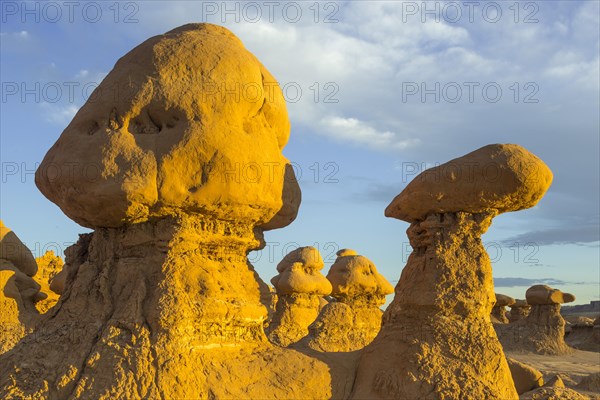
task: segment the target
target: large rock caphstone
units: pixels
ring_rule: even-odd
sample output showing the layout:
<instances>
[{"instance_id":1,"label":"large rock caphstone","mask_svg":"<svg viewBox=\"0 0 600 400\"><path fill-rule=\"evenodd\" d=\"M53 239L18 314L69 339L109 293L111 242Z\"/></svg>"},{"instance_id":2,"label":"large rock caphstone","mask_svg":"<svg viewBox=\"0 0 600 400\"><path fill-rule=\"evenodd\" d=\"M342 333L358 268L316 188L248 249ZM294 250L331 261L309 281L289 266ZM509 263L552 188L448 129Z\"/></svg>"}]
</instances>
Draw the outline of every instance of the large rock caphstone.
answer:
<instances>
[{"instance_id":1,"label":"large rock caphstone","mask_svg":"<svg viewBox=\"0 0 600 400\"><path fill-rule=\"evenodd\" d=\"M411 223L425 219L427 215L434 213L440 214L460 211L472 213L479 213L492 209L500 213L525 209L532 207L541 199L552 183L553 174L543 161L519 145L513 144L491 144L443 164L426 170L409 183L406 187L388 206L385 211L386 216L403 220Z\"/></svg>"}]
</instances>

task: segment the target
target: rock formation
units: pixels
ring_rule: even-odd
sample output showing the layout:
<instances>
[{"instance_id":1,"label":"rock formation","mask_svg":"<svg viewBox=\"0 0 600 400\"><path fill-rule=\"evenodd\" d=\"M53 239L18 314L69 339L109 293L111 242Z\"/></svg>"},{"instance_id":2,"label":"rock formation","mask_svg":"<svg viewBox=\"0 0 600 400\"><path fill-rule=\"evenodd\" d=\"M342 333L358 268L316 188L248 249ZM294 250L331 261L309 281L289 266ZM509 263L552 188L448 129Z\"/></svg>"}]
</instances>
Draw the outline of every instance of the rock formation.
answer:
<instances>
[{"instance_id":1,"label":"rock formation","mask_svg":"<svg viewBox=\"0 0 600 400\"><path fill-rule=\"evenodd\" d=\"M290 131L284 97L274 78L229 30L209 24L189 24L145 41L121 58L79 111L44 158L35 176L39 190L75 221L95 231L81 238L66 261L69 265L64 292L58 304L42 317L37 338L26 337L10 352L0 356L0 398L328 398L336 390L326 363L294 351L269 345L262 327L268 311L259 299L268 290L246 258L247 252L264 247L263 230L284 227L294 219L300 200L300 193L292 171L282 153Z\"/></svg>"},{"instance_id":2,"label":"rock formation","mask_svg":"<svg viewBox=\"0 0 600 400\"><path fill-rule=\"evenodd\" d=\"M277 301L275 313L268 329L268 336L271 342L284 347L297 342L309 333L308 327L314 322L318 315L321 307L321 298L331 293L332 288L331 284L321 273L324 263L319 252L316 248L308 246L298 248L287 254L277 266L278 275L271 280L276 289L277 295Z\"/></svg>"},{"instance_id":3,"label":"rock formation","mask_svg":"<svg viewBox=\"0 0 600 400\"><path fill-rule=\"evenodd\" d=\"M588 351L600 352L600 317L595 320L585 317L572 317L570 318L564 318L571 322L570 330L565 329L566 334L565 337L565 341L568 346L581 350Z\"/></svg>"},{"instance_id":4,"label":"rock formation","mask_svg":"<svg viewBox=\"0 0 600 400\"><path fill-rule=\"evenodd\" d=\"M529 314L531 307L526 300L520 299L516 299L514 303L510 307L510 312L508 316L509 323L512 323L520 320L525 318Z\"/></svg>"},{"instance_id":5,"label":"rock formation","mask_svg":"<svg viewBox=\"0 0 600 400\"><path fill-rule=\"evenodd\" d=\"M486 398L517 399L517 393L502 349L490 320L491 309L495 301L490 260L481 242L481 236L489 227L493 217L502 212L521 210L534 206L546 192L552 181L552 173L540 159L518 145L489 145L464 156L421 173L387 207L385 214L411 223L407 232L413 251L395 289L395 298L385 311L381 331L372 343L363 350L352 395L353 399L443 398L447 399Z\"/></svg>"},{"instance_id":6,"label":"rock formation","mask_svg":"<svg viewBox=\"0 0 600 400\"><path fill-rule=\"evenodd\" d=\"M52 289L55 278L60 274L64 264L61 258L55 254L52 250L48 251L42 256L35 259L38 266L38 272L33 278L41 287L41 292L47 296L45 299L36 302L35 306L41 314L45 313L57 303L60 294ZM54 286L56 289L56 284Z\"/></svg>"},{"instance_id":7,"label":"rock formation","mask_svg":"<svg viewBox=\"0 0 600 400\"><path fill-rule=\"evenodd\" d=\"M343 249L337 252L338 257L330 269L327 278L331 283L333 288L331 294L335 301L330 302L324 306L316 321L310 327L311 334L307 341L307 345L311 348L319 351L332 352L346 352L361 349L370 343L380 330L382 312L380 308L385 302L385 295L393 293L393 287L377 270L374 264L364 256L358 255L354 250Z\"/></svg>"},{"instance_id":8,"label":"rock formation","mask_svg":"<svg viewBox=\"0 0 600 400\"><path fill-rule=\"evenodd\" d=\"M501 323L508 323L509 321L506 315L506 306L510 306L515 303L515 299L509 296L501 294L495 293L496 301L492 310L491 316L492 322Z\"/></svg>"},{"instance_id":9,"label":"rock formation","mask_svg":"<svg viewBox=\"0 0 600 400\"><path fill-rule=\"evenodd\" d=\"M37 273L37 265L33 256L30 251L12 231L0 220L0 347L0 354L7 352L22 338L34 329L39 314L35 307L36 302L45 298L44 294L40 293L41 286L31 277Z\"/></svg>"},{"instance_id":10,"label":"rock formation","mask_svg":"<svg viewBox=\"0 0 600 400\"><path fill-rule=\"evenodd\" d=\"M538 370L530 366L513 359L507 358L508 365L518 394L520 395L524 393L535 389L542 386L544 383L543 374Z\"/></svg>"},{"instance_id":11,"label":"rock formation","mask_svg":"<svg viewBox=\"0 0 600 400\"><path fill-rule=\"evenodd\" d=\"M526 291L526 301L532 307L528 317L511 324L494 326L499 338L505 350L524 352L532 352L540 354L564 354L573 351L565 342L565 322L560 313L560 303L575 301L575 297L571 294L562 292L545 285L534 285Z\"/></svg>"}]
</instances>

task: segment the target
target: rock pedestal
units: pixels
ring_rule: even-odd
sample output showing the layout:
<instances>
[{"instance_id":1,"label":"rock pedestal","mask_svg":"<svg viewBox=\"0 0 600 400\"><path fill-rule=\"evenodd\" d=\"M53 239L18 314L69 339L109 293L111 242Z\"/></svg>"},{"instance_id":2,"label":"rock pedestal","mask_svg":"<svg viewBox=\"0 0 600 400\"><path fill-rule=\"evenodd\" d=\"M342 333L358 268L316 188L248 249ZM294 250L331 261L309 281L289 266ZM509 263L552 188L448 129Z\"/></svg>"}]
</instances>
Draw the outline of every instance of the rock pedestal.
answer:
<instances>
[{"instance_id":1,"label":"rock pedestal","mask_svg":"<svg viewBox=\"0 0 600 400\"><path fill-rule=\"evenodd\" d=\"M307 345L311 348L319 351L334 352L347 352L362 349L372 341L380 330L382 313L380 308L385 302L385 296L393 292L393 288L389 283L377 270L374 264L368 259L349 249L344 249L337 253L338 257L332 266L327 276L332 285L332 296L334 300L325 305L318 317L310 328L311 334L307 341Z\"/></svg>"},{"instance_id":2,"label":"rock pedestal","mask_svg":"<svg viewBox=\"0 0 600 400\"><path fill-rule=\"evenodd\" d=\"M520 320L525 318L529 314L531 307L525 300L521 299L517 299L514 304L510 305L510 312L508 316L509 322L512 323Z\"/></svg>"},{"instance_id":3,"label":"rock pedestal","mask_svg":"<svg viewBox=\"0 0 600 400\"><path fill-rule=\"evenodd\" d=\"M495 293L496 301L492 310L491 317L492 315L492 322L499 323L508 323L509 321L506 315L506 306L509 306L515 303L515 301L512 297L501 294Z\"/></svg>"},{"instance_id":4,"label":"rock pedestal","mask_svg":"<svg viewBox=\"0 0 600 400\"><path fill-rule=\"evenodd\" d=\"M539 354L550 354L555 355L571 353L572 349L565 342L565 322L560 313L560 303L575 301L575 297L571 294L562 292L544 285L534 285L526 291L526 302L531 305L531 309L527 317L511 324L503 326L496 326L498 336L506 350L522 352L533 352Z\"/></svg>"}]
</instances>

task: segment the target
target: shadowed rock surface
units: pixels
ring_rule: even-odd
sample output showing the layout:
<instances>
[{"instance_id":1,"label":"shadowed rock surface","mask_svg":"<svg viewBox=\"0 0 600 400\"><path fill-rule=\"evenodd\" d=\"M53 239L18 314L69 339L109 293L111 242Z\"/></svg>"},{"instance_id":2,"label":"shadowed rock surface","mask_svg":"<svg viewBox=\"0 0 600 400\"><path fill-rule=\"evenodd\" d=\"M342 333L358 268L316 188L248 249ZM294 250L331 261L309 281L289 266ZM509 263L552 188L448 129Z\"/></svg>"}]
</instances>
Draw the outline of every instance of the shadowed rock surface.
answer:
<instances>
[{"instance_id":1,"label":"shadowed rock surface","mask_svg":"<svg viewBox=\"0 0 600 400\"><path fill-rule=\"evenodd\" d=\"M512 323L520 320L525 318L530 313L531 307L526 300L521 299L517 299L514 304L510 305L510 311L508 315L509 322Z\"/></svg>"},{"instance_id":2,"label":"shadowed rock surface","mask_svg":"<svg viewBox=\"0 0 600 400\"><path fill-rule=\"evenodd\" d=\"M492 322L501 323L508 323L509 321L506 314L506 306L510 306L515 303L515 299L509 296L501 294L495 293L496 302L495 303L491 314L492 318Z\"/></svg>"},{"instance_id":3,"label":"shadowed rock surface","mask_svg":"<svg viewBox=\"0 0 600 400\"><path fill-rule=\"evenodd\" d=\"M541 354L565 354L573 351L565 342L565 322L560 313L560 303L574 301L575 297L571 294L562 292L545 285L534 285L526 291L526 302L531 305L531 310L526 318L507 325L498 324L494 326L504 348L511 351L530 352Z\"/></svg>"}]
</instances>

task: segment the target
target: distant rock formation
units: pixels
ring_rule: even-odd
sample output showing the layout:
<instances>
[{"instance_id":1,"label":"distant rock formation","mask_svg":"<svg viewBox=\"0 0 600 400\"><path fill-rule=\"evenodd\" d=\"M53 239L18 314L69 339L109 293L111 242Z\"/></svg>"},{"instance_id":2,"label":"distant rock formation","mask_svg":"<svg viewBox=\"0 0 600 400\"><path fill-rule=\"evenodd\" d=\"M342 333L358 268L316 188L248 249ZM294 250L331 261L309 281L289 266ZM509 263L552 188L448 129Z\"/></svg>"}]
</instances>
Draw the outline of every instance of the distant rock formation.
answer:
<instances>
[{"instance_id":1,"label":"distant rock formation","mask_svg":"<svg viewBox=\"0 0 600 400\"><path fill-rule=\"evenodd\" d=\"M600 317L593 321L591 318L566 316L565 319L571 322L570 328L569 330L565 329L566 333L565 340L568 346L581 350L588 351L600 352Z\"/></svg>"},{"instance_id":2,"label":"distant rock formation","mask_svg":"<svg viewBox=\"0 0 600 400\"><path fill-rule=\"evenodd\" d=\"M509 296L501 294L495 293L496 302L495 303L491 313L492 318L492 322L501 323L508 323L509 321L506 315L506 306L510 306L515 303L515 299Z\"/></svg>"},{"instance_id":3,"label":"distant rock formation","mask_svg":"<svg viewBox=\"0 0 600 400\"><path fill-rule=\"evenodd\" d=\"M325 306L314 323L310 327L311 334L307 342L308 346L313 349L326 352L346 352L358 350L369 344L380 331L382 313L380 308L385 302L385 295L393 293L393 287L377 270L374 264L367 258L357 254L354 250L343 249L337 252L338 257L328 272L327 279L331 282L333 290L330 295L335 299Z\"/></svg>"},{"instance_id":4,"label":"distant rock formation","mask_svg":"<svg viewBox=\"0 0 600 400\"><path fill-rule=\"evenodd\" d=\"M268 289L246 257L249 251L264 247L263 231L287 226L295 217L300 201L300 191L289 162L281 153L291 132L284 97L275 79L229 30L210 24L189 24L147 40L122 57L82 107L47 154L36 173L37 188L76 222L95 231L81 238L73 250L77 256L67 256L68 271L59 303L44 315L38 328L43 335L27 335L9 352L0 356L0 398L329 398L336 389L328 364L304 354L270 345L262 327L268 311L261 301Z\"/></svg>"},{"instance_id":5,"label":"distant rock formation","mask_svg":"<svg viewBox=\"0 0 600 400\"><path fill-rule=\"evenodd\" d=\"M575 301L575 296L550 287L546 285L534 285L526 291L526 301L532 308L527 317L511 324L495 326L499 339L505 350L524 352L533 352L539 354L564 354L573 351L565 342L565 322L560 313L560 303Z\"/></svg>"},{"instance_id":6,"label":"distant rock formation","mask_svg":"<svg viewBox=\"0 0 600 400\"><path fill-rule=\"evenodd\" d=\"M525 318L530 313L531 307L526 300L520 299L516 299L514 303L510 307L510 311L508 315L508 319L510 323L518 321Z\"/></svg>"},{"instance_id":7,"label":"distant rock formation","mask_svg":"<svg viewBox=\"0 0 600 400\"><path fill-rule=\"evenodd\" d=\"M515 211L532 207L539 201L551 184L553 174L540 159L518 145L489 145L464 156L420 173L387 207L385 214L411 223L407 233L413 250L397 284L395 298L385 311L381 331L372 343L363 350L352 395L353 399L443 398L447 399L488 398L514 399L518 397L502 348L496 337L489 317L495 300L490 259L481 242L481 236L489 227L493 217L502 212Z\"/></svg>"},{"instance_id":8,"label":"distant rock formation","mask_svg":"<svg viewBox=\"0 0 600 400\"><path fill-rule=\"evenodd\" d=\"M41 286L32 278L37 272L38 268L32 253L21 241L16 234L12 231L0 220L0 354L7 352L28 333L32 331L40 315L35 307L35 303L45 298L44 294L40 292Z\"/></svg>"},{"instance_id":9,"label":"distant rock formation","mask_svg":"<svg viewBox=\"0 0 600 400\"><path fill-rule=\"evenodd\" d=\"M270 341L280 346L288 346L299 341L310 333L308 328L318 316L321 306L322 297L330 294L332 289L331 283L319 272L324 268L324 263L319 252L316 248L308 246L295 249L284 257L277 267L279 274L271 280L277 291L277 302L275 312L268 329L268 337Z\"/></svg>"}]
</instances>

